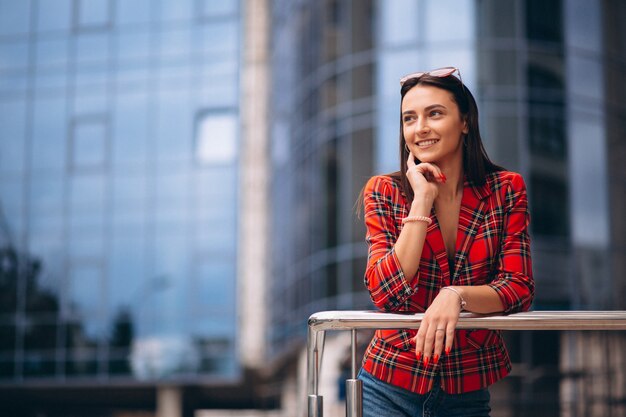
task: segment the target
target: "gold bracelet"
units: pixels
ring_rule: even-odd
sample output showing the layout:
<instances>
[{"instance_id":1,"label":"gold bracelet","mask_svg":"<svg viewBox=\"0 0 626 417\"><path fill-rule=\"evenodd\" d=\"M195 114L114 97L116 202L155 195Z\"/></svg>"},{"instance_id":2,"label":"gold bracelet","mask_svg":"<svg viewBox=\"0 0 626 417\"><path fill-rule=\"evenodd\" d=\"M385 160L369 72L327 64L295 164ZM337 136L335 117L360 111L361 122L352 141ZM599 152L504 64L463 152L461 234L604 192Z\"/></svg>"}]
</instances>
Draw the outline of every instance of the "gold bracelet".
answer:
<instances>
[{"instance_id":1,"label":"gold bracelet","mask_svg":"<svg viewBox=\"0 0 626 417\"><path fill-rule=\"evenodd\" d=\"M428 226L432 223L432 219L430 217L424 216L408 216L410 217L405 217L402 221L403 226L404 225L408 222L415 222L417 221L426 222Z\"/></svg>"}]
</instances>

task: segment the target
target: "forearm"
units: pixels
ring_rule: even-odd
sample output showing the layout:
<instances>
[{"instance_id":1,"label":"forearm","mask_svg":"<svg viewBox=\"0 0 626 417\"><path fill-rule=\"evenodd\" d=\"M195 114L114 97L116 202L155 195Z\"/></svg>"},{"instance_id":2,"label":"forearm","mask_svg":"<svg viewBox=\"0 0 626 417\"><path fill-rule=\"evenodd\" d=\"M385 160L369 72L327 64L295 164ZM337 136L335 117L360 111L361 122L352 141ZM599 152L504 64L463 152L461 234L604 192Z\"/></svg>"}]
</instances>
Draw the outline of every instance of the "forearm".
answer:
<instances>
[{"instance_id":1,"label":"forearm","mask_svg":"<svg viewBox=\"0 0 626 417\"><path fill-rule=\"evenodd\" d=\"M427 232L428 223L421 221L413 221L405 224L397 239L395 246L395 251L405 277L409 280L415 276L418 270L421 256L424 245ZM423 216L428 217L433 203L423 199L413 201L408 217Z\"/></svg>"},{"instance_id":2,"label":"forearm","mask_svg":"<svg viewBox=\"0 0 626 417\"><path fill-rule=\"evenodd\" d=\"M487 285L480 285L478 286L453 286L453 288L457 290L466 302L465 310L476 313L485 314L505 311L500 297L494 289Z\"/></svg>"}]
</instances>

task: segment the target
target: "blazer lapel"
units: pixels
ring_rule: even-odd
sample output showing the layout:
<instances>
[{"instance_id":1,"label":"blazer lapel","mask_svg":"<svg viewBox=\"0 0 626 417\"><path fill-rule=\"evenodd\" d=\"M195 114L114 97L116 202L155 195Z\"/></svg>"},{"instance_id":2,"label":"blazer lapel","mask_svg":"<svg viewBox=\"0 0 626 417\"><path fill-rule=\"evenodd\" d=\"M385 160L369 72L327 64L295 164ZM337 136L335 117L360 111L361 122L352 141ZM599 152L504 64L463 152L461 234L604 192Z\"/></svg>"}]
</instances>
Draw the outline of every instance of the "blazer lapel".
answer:
<instances>
[{"instance_id":1,"label":"blazer lapel","mask_svg":"<svg viewBox=\"0 0 626 417\"><path fill-rule=\"evenodd\" d=\"M431 250L442 273L444 282L450 282L450 270L442 234L440 228L433 206L431 210L431 219L433 220L432 224L427 227L426 243L430 246Z\"/></svg>"},{"instance_id":2,"label":"blazer lapel","mask_svg":"<svg viewBox=\"0 0 626 417\"><path fill-rule=\"evenodd\" d=\"M463 194L459 216L459 220L457 233L454 274L450 282L455 285L459 278L460 273L467 259L471 246L480 226L482 225L487 205L485 198L491 194L491 188L489 184L489 180L482 186L475 186L466 180L464 186Z\"/></svg>"}]
</instances>

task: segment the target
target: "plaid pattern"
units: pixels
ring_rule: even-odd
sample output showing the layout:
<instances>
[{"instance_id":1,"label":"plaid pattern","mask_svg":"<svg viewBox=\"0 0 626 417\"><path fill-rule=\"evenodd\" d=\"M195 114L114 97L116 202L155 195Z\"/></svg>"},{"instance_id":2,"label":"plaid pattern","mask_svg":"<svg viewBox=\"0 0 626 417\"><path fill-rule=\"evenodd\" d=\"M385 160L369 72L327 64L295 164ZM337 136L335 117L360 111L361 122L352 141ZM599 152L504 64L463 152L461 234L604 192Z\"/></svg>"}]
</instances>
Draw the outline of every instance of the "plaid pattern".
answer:
<instances>
[{"instance_id":1,"label":"plaid pattern","mask_svg":"<svg viewBox=\"0 0 626 417\"><path fill-rule=\"evenodd\" d=\"M489 174L485 185L479 187L465 181L459 220L453 276L451 276L443 239L434 211L430 212L433 223L429 226L416 279L406 279L394 250L394 244L402 228L402 219L407 216L410 205L397 182L386 176L375 176L368 181L364 191L366 235L369 251L365 282L375 306L383 311L420 313L425 311L442 287L449 285L489 285L498 293L507 313L529 310L534 293L528 229L529 217L525 184L521 176L512 172L501 171ZM486 387L510 373L511 363L499 331L483 330L457 330L452 350L449 355L443 354L437 365L430 363L426 366L415 358L415 344L412 340L417 330L377 330L366 353L363 365L366 370L381 380L420 394L431 391L434 376L440 372L442 388L449 393L463 393Z\"/></svg>"}]
</instances>

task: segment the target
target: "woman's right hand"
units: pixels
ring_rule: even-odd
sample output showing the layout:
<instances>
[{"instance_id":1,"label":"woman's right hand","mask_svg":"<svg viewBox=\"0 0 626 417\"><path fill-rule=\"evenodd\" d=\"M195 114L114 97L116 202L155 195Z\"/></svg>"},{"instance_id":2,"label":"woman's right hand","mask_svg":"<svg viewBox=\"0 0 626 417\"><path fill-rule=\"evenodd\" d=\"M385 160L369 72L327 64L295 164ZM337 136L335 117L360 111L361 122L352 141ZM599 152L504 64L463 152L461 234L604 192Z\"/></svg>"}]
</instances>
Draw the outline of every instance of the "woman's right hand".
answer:
<instances>
[{"instance_id":1,"label":"woman's right hand","mask_svg":"<svg viewBox=\"0 0 626 417\"><path fill-rule=\"evenodd\" d=\"M409 152L407 163L407 170L406 175L413 190L414 197L419 199L424 198L434 201L438 194L438 189L437 182L441 183L445 182L445 177L439 168L435 165L431 163L424 163L416 164L412 152Z\"/></svg>"}]
</instances>

